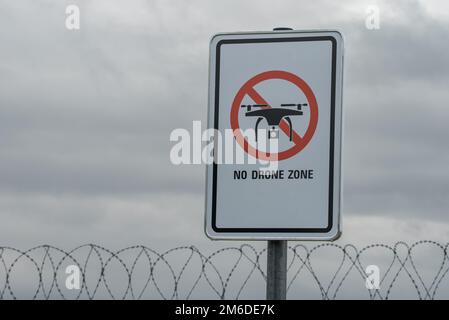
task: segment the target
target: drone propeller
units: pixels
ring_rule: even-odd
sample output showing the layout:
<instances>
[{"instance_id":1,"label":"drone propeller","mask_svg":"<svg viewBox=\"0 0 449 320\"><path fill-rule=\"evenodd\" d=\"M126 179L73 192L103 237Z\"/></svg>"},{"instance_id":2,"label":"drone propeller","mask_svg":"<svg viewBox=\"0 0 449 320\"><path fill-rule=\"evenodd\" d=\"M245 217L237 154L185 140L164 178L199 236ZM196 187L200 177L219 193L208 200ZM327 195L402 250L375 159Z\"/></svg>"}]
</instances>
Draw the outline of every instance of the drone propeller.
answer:
<instances>
[{"instance_id":1,"label":"drone propeller","mask_svg":"<svg viewBox=\"0 0 449 320\"><path fill-rule=\"evenodd\" d=\"M264 108L269 106L266 104L254 104L252 105L241 105L241 108L247 108L248 113L249 112L249 110L250 112L252 107L257 108Z\"/></svg>"},{"instance_id":2,"label":"drone propeller","mask_svg":"<svg viewBox=\"0 0 449 320\"><path fill-rule=\"evenodd\" d=\"M298 111L299 109L300 111L302 106L306 106L309 104L305 103L302 103L304 104L281 104L281 107L297 107Z\"/></svg>"},{"instance_id":3,"label":"drone propeller","mask_svg":"<svg viewBox=\"0 0 449 320\"><path fill-rule=\"evenodd\" d=\"M265 108L270 106L267 104L254 104L252 105L241 105L241 108L247 108L247 112L251 111L251 108ZM284 107L297 107L297 110L301 110L302 105L303 106L307 106L308 105L307 103L299 104L293 104L287 103L289 104L282 104L279 106Z\"/></svg>"},{"instance_id":4,"label":"drone propeller","mask_svg":"<svg viewBox=\"0 0 449 320\"><path fill-rule=\"evenodd\" d=\"M241 108L254 107L266 107L269 105L265 104L254 104L252 105L241 105Z\"/></svg>"}]
</instances>

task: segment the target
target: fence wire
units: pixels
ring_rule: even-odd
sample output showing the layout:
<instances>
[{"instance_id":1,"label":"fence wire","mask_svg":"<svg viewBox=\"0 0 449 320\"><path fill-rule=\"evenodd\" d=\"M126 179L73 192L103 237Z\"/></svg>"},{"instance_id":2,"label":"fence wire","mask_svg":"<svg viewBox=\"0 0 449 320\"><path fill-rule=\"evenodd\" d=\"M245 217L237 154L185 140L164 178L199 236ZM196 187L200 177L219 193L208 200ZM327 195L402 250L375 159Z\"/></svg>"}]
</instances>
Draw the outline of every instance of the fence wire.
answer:
<instances>
[{"instance_id":1,"label":"fence wire","mask_svg":"<svg viewBox=\"0 0 449 320\"><path fill-rule=\"evenodd\" d=\"M42 245L24 251L9 247L0 247L0 299L243 299L261 299L265 298L266 273L266 249L247 244L219 249L207 254L192 246L178 247L162 252L140 245L113 251L95 244L88 244L66 251L50 245ZM421 241L411 244L399 242L393 245L375 244L359 248L351 244L342 246L334 243L327 243L315 245L291 244L288 249L288 298L336 299L340 298L373 299L392 299L397 298L432 299L449 297L449 268L447 251L448 245L432 241ZM370 287L373 275L366 267L375 265L380 272L377 289Z\"/></svg>"}]
</instances>

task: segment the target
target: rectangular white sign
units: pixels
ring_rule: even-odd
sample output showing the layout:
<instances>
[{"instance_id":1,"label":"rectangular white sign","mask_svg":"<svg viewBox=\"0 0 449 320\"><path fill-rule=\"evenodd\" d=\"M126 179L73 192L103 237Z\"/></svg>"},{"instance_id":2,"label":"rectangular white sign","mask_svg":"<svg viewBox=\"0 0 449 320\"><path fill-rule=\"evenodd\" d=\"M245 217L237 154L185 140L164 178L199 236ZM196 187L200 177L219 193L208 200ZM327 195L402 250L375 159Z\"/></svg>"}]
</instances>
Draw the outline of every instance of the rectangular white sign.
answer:
<instances>
[{"instance_id":1,"label":"rectangular white sign","mask_svg":"<svg viewBox=\"0 0 449 320\"><path fill-rule=\"evenodd\" d=\"M340 236L342 104L343 52L343 39L338 31L277 31L272 32L220 34L213 37L210 44L210 60L208 116L208 128L215 129L214 142L214 163L207 166L206 189L206 234L213 239L248 239L333 240ZM229 148L229 136L234 148Z\"/></svg>"}]
</instances>

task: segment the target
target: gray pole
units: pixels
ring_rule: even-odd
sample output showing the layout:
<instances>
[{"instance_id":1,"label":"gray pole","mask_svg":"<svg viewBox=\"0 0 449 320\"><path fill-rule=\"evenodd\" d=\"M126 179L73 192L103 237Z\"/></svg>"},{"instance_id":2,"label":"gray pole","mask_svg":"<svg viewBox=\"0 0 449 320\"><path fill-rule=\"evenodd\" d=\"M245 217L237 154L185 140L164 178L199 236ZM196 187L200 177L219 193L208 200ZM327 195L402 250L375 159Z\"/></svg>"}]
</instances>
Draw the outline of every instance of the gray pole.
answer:
<instances>
[{"instance_id":1,"label":"gray pole","mask_svg":"<svg viewBox=\"0 0 449 320\"><path fill-rule=\"evenodd\" d=\"M266 296L267 300L286 300L287 274L287 240L274 240L268 241L267 254L267 279Z\"/></svg>"},{"instance_id":2,"label":"gray pole","mask_svg":"<svg viewBox=\"0 0 449 320\"><path fill-rule=\"evenodd\" d=\"M268 240L267 255L267 276L266 299L269 300L286 300L287 282L287 240ZM293 30L290 28L274 28L273 31Z\"/></svg>"}]
</instances>

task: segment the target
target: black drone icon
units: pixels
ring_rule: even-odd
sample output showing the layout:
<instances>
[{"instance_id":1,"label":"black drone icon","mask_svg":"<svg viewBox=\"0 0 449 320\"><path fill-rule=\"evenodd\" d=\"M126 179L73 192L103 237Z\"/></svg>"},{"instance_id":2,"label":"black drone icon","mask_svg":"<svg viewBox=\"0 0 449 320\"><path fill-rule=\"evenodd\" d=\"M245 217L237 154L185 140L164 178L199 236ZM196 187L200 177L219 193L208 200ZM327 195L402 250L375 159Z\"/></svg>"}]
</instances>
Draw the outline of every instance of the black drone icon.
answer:
<instances>
[{"instance_id":1,"label":"black drone icon","mask_svg":"<svg viewBox=\"0 0 449 320\"><path fill-rule=\"evenodd\" d=\"M289 137L291 142L293 130L292 123L290 117L293 116L299 116L303 115L303 111L301 109L302 106L308 106L307 102L302 104L281 104L280 107L272 107L266 104L242 105L240 107L248 109L244 116L251 117L258 117L255 126L255 137L257 142L258 135L257 130L260 123L265 118L270 128L268 134L268 139L277 138L278 136L278 129L275 127L279 127L281 120L285 119L289 125ZM257 110L250 110L253 108L261 108ZM296 107L296 109L291 109L291 107Z\"/></svg>"}]
</instances>

